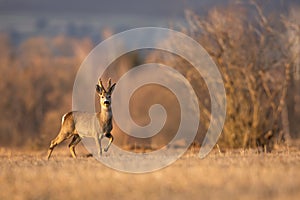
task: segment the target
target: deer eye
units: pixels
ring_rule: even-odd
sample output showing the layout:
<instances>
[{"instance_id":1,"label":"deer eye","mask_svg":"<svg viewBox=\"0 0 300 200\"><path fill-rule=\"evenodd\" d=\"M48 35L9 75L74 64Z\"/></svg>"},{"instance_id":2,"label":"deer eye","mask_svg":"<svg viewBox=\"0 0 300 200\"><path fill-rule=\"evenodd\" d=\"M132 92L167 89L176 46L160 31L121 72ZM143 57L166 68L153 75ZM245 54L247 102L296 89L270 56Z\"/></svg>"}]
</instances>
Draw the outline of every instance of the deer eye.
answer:
<instances>
[{"instance_id":1,"label":"deer eye","mask_svg":"<svg viewBox=\"0 0 300 200\"><path fill-rule=\"evenodd\" d=\"M107 98L111 98L110 94Z\"/></svg>"}]
</instances>

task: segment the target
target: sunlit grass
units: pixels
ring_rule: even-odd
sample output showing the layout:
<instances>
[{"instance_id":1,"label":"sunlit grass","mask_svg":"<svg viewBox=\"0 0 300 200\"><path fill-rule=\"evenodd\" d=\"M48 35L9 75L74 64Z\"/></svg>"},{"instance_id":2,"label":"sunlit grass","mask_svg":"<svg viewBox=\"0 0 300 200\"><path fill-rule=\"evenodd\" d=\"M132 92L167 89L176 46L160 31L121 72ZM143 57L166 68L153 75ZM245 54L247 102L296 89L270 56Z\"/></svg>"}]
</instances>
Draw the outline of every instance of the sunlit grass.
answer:
<instances>
[{"instance_id":1,"label":"sunlit grass","mask_svg":"<svg viewBox=\"0 0 300 200\"><path fill-rule=\"evenodd\" d=\"M189 152L172 165L164 169L151 173L135 175L119 172L106 167L91 157L87 158L84 150L81 146L78 150L79 159L71 159L67 148L57 148L49 162L45 158L46 152L38 151L28 152L0 149L0 192L0 199L81 199L85 198L92 199L164 199L168 198L173 199L247 199L298 199L300 195L300 151L296 149L276 151L268 154L258 153L254 150L240 150L223 152L213 151L206 159L199 160L196 154ZM120 162L128 162L124 158L120 157Z\"/></svg>"}]
</instances>

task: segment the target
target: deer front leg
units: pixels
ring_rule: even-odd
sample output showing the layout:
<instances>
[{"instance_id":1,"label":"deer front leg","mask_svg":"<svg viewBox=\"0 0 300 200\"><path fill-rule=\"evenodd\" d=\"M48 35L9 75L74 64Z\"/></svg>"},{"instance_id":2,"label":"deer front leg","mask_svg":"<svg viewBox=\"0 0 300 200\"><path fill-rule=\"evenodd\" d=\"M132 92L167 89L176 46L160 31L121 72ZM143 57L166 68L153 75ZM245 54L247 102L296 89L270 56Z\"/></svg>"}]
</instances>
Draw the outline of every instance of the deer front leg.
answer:
<instances>
[{"instance_id":1,"label":"deer front leg","mask_svg":"<svg viewBox=\"0 0 300 200\"><path fill-rule=\"evenodd\" d=\"M107 152L114 139L114 138L111 133L108 133L105 135L108 139L109 137L109 142L107 146L104 150L106 152Z\"/></svg>"},{"instance_id":2,"label":"deer front leg","mask_svg":"<svg viewBox=\"0 0 300 200\"><path fill-rule=\"evenodd\" d=\"M95 139L96 140L96 144L98 149L98 155L99 157L102 156L102 148L101 141L103 136L101 135L102 136L97 135Z\"/></svg>"}]
</instances>

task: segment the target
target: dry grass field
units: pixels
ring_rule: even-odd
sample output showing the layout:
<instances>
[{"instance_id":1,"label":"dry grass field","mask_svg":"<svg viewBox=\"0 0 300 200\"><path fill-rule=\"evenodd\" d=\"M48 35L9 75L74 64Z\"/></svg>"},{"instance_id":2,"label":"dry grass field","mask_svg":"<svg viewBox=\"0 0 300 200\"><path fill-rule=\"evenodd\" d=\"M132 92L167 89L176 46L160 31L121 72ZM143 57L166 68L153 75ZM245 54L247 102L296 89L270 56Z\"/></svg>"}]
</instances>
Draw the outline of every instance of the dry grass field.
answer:
<instances>
[{"instance_id":1,"label":"dry grass field","mask_svg":"<svg viewBox=\"0 0 300 200\"><path fill-rule=\"evenodd\" d=\"M189 152L172 165L156 172L143 174L131 174L119 172L104 166L93 158L84 156L84 149L81 145L78 150L79 159L72 159L69 154L68 149L62 145L54 151L53 156L48 162L45 158L46 151L28 151L0 149L0 199L265 199L300 199L300 152L299 148L286 149L267 154L259 154L254 151L243 151L239 150L222 153L215 151L211 152L209 156L200 161L193 152Z\"/></svg>"}]
</instances>

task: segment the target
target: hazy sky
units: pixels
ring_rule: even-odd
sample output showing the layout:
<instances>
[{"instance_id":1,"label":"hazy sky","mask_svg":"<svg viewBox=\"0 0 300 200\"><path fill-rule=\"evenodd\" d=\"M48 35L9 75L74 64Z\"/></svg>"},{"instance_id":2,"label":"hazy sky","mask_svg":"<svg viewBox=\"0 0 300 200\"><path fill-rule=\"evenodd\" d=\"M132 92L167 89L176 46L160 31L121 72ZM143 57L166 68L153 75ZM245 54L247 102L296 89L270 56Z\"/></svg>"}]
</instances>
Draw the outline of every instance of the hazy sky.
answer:
<instances>
[{"instance_id":1,"label":"hazy sky","mask_svg":"<svg viewBox=\"0 0 300 200\"><path fill-rule=\"evenodd\" d=\"M205 10L212 5L223 4L226 0L162 0L50 0L0 0L0 12L40 12L63 13L74 13L78 12L83 13L107 13L130 14L162 15L169 15L180 14L184 8L193 8L199 10Z\"/></svg>"},{"instance_id":2,"label":"hazy sky","mask_svg":"<svg viewBox=\"0 0 300 200\"><path fill-rule=\"evenodd\" d=\"M193 9L200 13L208 10L213 6L222 5L228 0L0 0L0 31L11 30L16 30L19 32L31 34L33 32L35 32L37 24L46 24L48 29L44 29L45 34L58 32L75 31L71 29L81 29L78 31L93 32L87 28L91 27L98 29L101 27L112 27L120 29L125 29L134 27L149 26L168 26L168 23L183 19L185 9ZM82 33L76 33L80 35Z\"/></svg>"},{"instance_id":3,"label":"hazy sky","mask_svg":"<svg viewBox=\"0 0 300 200\"><path fill-rule=\"evenodd\" d=\"M55 13L64 12L76 12L97 13L101 12L106 13L126 13L124 14L132 13L137 14L141 13L146 14L159 14L157 15L175 14L182 11L185 8L192 8L196 10L205 10L214 5L221 5L225 3L230 0L0 0L0 12L14 12L18 11L35 12L57 12ZM268 2L272 4L281 4L300 3L300 0L267 0L263 2ZM245 2L247 0L241 0Z\"/></svg>"},{"instance_id":4,"label":"hazy sky","mask_svg":"<svg viewBox=\"0 0 300 200\"><path fill-rule=\"evenodd\" d=\"M148 26L153 26L168 27L170 22L181 23L184 19L184 9L191 9L199 14L204 14L213 7L223 5L230 1L236 0L0 0L0 31L19 32L29 34L36 33L37 28L45 27L40 34L52 34L69 32L73 32L77 35L83 35L88 32L92 34L91 26L97 31L102 27L112 27L120 30L137 27ZM300 4L300 0L265 0L264 3L268 2L266 9L271 10L286 9L291 2ZM240 0L245 2L248 0Z\"/></svg>"}]
</instances>

